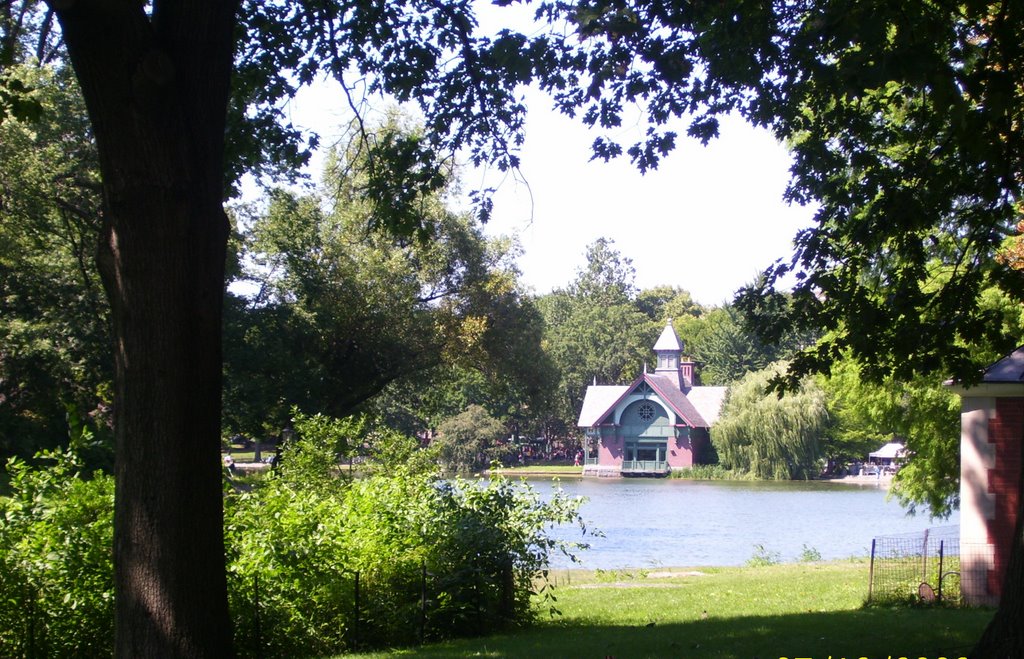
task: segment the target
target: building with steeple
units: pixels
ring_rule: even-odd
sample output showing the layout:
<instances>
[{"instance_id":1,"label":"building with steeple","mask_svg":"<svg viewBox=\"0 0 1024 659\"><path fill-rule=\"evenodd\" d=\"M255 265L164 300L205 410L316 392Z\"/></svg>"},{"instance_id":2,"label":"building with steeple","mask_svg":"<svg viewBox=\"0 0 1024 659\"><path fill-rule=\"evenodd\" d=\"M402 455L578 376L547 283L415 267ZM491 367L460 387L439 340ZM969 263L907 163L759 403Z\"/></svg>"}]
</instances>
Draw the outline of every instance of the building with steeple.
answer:
<instances>
[{"instance_id":1,"label":"building with steeple","mask_svg":"<svg viewBox=\"0 0 1024 659\"><path fill-rule=\"evenodd\" d=\"M657 359L655 371L650 374L645 366L644 373L629 385L592 385L587 389L577 425L586 431L584 476L662 476L673 470L704 463L710 454L710 430L718 417L727 387L699 387L694 362L683 359L683 347L670 319L653 347Z\"/></svg>"}]
</instances>

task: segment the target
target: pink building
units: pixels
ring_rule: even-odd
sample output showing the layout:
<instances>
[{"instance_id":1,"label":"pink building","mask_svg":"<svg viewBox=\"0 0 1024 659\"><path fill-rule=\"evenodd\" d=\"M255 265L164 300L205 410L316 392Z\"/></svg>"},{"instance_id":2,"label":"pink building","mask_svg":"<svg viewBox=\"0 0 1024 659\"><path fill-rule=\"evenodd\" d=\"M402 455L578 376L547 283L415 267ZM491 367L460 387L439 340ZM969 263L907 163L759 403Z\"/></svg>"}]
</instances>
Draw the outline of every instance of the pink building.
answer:
<instances>
[{"instance_id":1,"label":"pink building","mask_svg":"<svg viewBox=\"0 0 1024 659\"><path fill-rule=\"evenodd\" d=\"M695 386L694 362L681 360L683 347L670 319L654 347L657 358L657 367L653 374L646 371L630 385L591 385L587 390L577 425L586 431L584 475L598 476L665 475L671 470L703 463L710 448L710 428L717 419L727 388Z\"/></svg>"},{"instance_id":2,"label":"pink building","mask_svg":"<svg viewBox=\"0 0 1024 659\"><path fill-rule=\"evenodd\" d=\"M1024 346L1006 357L987 368L979 384L969 387L952 384L952 390L961 396L960 557L961 589L965 599L972 604L998 604L1014 537L1019 504L1022 450L1021 443L1024 432Z\"/></svg>"}]
</instances>

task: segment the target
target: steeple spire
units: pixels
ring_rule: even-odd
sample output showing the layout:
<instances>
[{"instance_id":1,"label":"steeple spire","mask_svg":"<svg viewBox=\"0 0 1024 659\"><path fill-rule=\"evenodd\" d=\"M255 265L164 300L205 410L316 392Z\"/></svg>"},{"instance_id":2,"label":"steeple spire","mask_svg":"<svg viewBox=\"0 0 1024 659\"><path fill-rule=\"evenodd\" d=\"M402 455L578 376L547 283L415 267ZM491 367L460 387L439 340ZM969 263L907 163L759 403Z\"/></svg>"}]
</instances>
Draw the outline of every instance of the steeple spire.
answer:
<instances>
[{"instance_id":1,"label":"steeple spire","mask_svg":"<svg viewBox=\"0 0 1024 659\"><path fill-rule=\"evenodd\" d=\"M693 370L693 362L681 363L683 345L674 329L671 318L669 318L666 325L653 348L657 355L657 364L655 375L666 377L671 380L680 390L685 390L692 386Z\"/></svg>"}]
</instances>

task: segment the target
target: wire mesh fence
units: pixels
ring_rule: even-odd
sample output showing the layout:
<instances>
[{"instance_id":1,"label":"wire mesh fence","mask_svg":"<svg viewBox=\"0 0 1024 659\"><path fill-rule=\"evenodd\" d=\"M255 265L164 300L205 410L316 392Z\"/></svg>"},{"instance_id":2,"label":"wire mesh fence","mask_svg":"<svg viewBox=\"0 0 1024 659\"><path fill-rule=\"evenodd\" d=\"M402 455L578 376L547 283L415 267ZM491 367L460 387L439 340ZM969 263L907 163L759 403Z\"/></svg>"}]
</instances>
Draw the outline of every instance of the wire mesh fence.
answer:
<instances>
[{"instance_id":1,"label":"wire mesh fence","mask_svg":"<svg viewBox=\"0 0 1024 659\"><path fill-rule=\"evenodd\" d=\"M875 537L872 543L868 600L872 602L887 601L908 601L961 603L963 598L964 586L961 565L961 548L959 538L959 525L930 528L921 532Z\"/></svg>"}]
</instances>

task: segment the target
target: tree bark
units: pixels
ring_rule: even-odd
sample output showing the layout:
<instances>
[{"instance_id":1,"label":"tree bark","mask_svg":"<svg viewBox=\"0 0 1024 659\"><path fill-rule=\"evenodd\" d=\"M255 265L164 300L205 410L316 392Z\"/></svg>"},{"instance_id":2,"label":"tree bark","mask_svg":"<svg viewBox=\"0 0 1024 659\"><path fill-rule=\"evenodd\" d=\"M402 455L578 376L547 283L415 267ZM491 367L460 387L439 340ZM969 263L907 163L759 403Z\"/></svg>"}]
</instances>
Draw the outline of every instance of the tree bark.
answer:
<instances>
[{"instance_id":1,"label":"tree bark","mask_svg":"<svg viewBox=\"0 0 1024 659\"><path fill-rule=\"evenodd\" d=\"M87 105L97 143L103 179L105 235L98 258L112 309L115 343L115 534L116 654L125 657L224 657L232 655L224 560L220 446L221 378L221 315L228 222L222 208L224 129L232 63L235 1L155 2L148 16L144 4L106 0L52 1Z\"/></svg>"}]
</instances>

